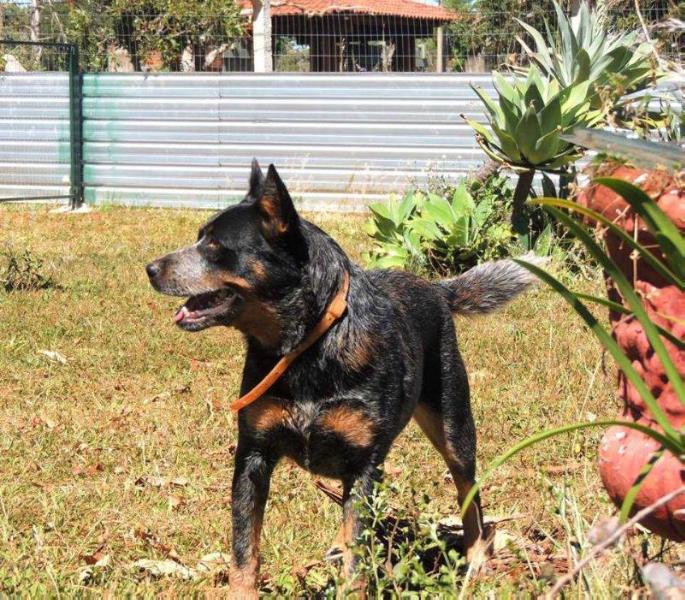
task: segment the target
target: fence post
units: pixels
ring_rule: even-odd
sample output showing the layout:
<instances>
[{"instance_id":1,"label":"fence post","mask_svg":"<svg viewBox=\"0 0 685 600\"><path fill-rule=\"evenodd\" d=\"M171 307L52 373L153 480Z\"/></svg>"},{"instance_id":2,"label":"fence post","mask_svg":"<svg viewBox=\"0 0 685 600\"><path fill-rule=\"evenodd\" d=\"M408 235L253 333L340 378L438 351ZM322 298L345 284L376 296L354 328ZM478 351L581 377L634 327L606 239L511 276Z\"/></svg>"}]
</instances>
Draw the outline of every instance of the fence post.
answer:
<instances>
[{"instance_id":1,"label":"fence post","mask_svg":"<svg viewBox=\"0 0 685 600\"><path fill-rule=\"evenodd\" d=\"M78 46L74 44L69 44L69 99L70 121L70 183L71 209L79 208L83 203L84 198L83 179L83 139L82 130L83 126L82 105L82 77L80 66Z\"/></svg>"},{"instance_id":2,"label":"fence post","mask_svg":"<svg viewBox=\"0 0 685 600\"><path fill-rule=\"evenodd\" d=\"M252 0L253 53L254 72L273 72L272 34L271 13L271 0Z\"/></svg>"},{"instance_id":3,"label":"fence post","mask_svg":"<svg viewBox=\"0 0 685 600\"><path fill-rule=\"evenodd\" d=\"M437 45L436 68L436 72L440 73L444 72L445 55L444 44L444 26L440 26L436 28L437 40Z\"/></svg>"}]
</instances>

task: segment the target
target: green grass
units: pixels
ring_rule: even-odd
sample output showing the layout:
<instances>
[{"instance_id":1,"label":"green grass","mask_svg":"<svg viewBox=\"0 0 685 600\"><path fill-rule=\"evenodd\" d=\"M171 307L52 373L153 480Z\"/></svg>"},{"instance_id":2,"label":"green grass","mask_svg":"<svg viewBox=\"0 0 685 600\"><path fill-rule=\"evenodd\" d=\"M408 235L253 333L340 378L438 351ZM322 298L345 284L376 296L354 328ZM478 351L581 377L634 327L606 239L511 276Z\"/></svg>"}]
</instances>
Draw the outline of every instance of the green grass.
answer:
<instances>
[{"instance_id":1,"label":"green grass","mask_svg":"<svg viewBox=\"0 0 685 600\"><path fill-rule=\"evenodd\" d=\"M171 323L177 301L152 292L142 267L151 259L191 241L207 212L103 209L84 215L54 215L45 208L0 207L0 228L6 246L44 260L42 268L58 285L38 291L0 293L0 593L70 595L135 593L139 595L224 593L225 580L211 576L187 583L174 577L149 578L130 568L136 559L172 557L191 568L207 553L230 550L229 498L236 425L227 405L237 395L243 356L242 338L232 330L215 329L198 334L182 333ZM541 287L494 316L457 320L459 343L469 368L481 466L515 442L538 430L581 420L617 415L614 367L602 357L599 346L561 299ZM596 449L600 431L558 437L514 459L483 487L487 514L519 517L499 526L511 536L510 547L498 553L489 571L469 582L469 593L507 595L540 592L550 565L560 573L577 559L589 524L613 511L602 489L596 469ZM331 568L315 567L305 579L292 574L323 555L338 528L339 509L312 486L312 476L285 462L274 475L262 543L265 590L310 594L326 585ZM412 491L428 495L430 511L438 518L456 514L456 498L440 458L412 423L397 442L388 459L388 480L394 485L388 502L398 512L412 510ZM586 580L575 591L611 598L636 585L634 561L643 540L653 554L661 547L655 539L643 536L628 543L628 553L615 551L587 572ZM315 215L310 217L333 235L356 260L369 246L358 217ZM88 561L98 551L110 561L85 584L79 580ZM588 292L601 293L600 276L577 284ZM61 354L66 364L45 355L44 350Z\"/></svg>"}]
</instances>

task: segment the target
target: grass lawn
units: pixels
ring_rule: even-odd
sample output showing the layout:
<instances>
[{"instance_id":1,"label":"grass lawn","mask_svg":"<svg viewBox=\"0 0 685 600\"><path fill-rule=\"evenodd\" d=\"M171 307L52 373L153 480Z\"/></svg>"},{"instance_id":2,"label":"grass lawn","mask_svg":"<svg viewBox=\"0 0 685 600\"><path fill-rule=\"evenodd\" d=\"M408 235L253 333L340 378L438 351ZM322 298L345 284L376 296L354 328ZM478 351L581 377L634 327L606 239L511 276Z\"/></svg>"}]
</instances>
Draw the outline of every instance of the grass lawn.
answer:
<instances>
[{"instance_id":1,"label":"grass lawn","mask_svg":"<svg viewBox=\"0 0 685 600\"><path fill-rule=\"evenodd\" d=\"M107 208L84 215L54 215L47 208L0 207L2 243L40 258L58 286L40 291L0 293L0 594L44 595L137 594L225 594L225 579L215 573L187 581L175 576L154 578L131 567L136 560L170 558L193 569L205 554L228 551L231 538L229 504L236 425L227 405L237 394L243 358L242 338L233 330L214 329L197 334L182 333L171 321L179 299L161 297L150 288L143 267L147 261L194 239L197 226L208 217L206 212ZM460 345L469 369L478 432L480 468L515 442L542 429L591 418L616 416L620 405L614 396L614 366L561 298L541 287L494 316L457 320ZM487 515L516 517L499 525L509 545L498 553L489 571L469 581L469 594L533 594L545 588L545 578L567 569L587 549L583 538L591 524L612 511L596 471L596 449L600 431L558 437L522 454L503 467L483 488ZM262 541L264 592L312 596L326 587L332 567L317 565L305 575L304 566L323 557L339 525L340 509L312 485L312 477L291 464L283 464L274 475ZM426 495L434 518L456 515L455 494L440 459L413 423L397 442L386 463L391 507L400 512L412 511L416 494ZM638 585L634 558L663 550L658 540L639 534L586 570L586 576L573 593L612 598ZM360 217L315 214L310 218L331 233L356 260L368 246ZM601 279L576 284L599 293Z\"/></svg>"}]
</instances>

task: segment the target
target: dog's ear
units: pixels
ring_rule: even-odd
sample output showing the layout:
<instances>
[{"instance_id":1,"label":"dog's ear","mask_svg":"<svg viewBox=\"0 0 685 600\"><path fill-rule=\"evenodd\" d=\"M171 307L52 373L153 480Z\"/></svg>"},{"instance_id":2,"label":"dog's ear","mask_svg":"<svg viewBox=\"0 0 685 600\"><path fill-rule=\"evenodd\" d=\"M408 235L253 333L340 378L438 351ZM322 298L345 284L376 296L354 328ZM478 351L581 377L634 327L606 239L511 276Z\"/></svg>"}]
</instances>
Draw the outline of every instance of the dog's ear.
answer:
<instances>
[{"instance_id":1,"label":"dog's ear","mask_svg":"<svg viewBox=\"0 0 685 600\"><path fill-rule=\"evenodd\" d=\"M257 199L256 205L261 217L262 231L267 239L273 240L296 231L299 226L299 217L286 187L272 163L268 169L260 194Z\"/></svg>"},{"instance_id":2,"label":"dog's ear","mask_svg":"<svg viewBox=\"0 0 685 600\"><path fill-rule=\"evenodd\" d=\"M248 196L255 198L259 197L262 188L264 184L265 180L262 170L256 158L252 158L251 171L249 181L249 187Z\"/></svg>"}]
</instances>

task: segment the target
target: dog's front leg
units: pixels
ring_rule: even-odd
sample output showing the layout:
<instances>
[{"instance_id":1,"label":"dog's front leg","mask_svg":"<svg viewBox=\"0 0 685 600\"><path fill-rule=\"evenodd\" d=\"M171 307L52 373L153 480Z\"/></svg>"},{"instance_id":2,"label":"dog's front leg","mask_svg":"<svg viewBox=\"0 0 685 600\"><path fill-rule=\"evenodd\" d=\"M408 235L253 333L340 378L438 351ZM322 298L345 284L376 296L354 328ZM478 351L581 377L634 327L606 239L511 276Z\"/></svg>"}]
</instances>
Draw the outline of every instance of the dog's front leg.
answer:
<instances>
[{"instance_id":1,"label":"dog's front leg","mask_svg":"<svg viewBox=\"0 0 685 600\"><path fill-rule=\"evenodd\" d=\"M345 587L340 596L345 597L350 593L359 598L366 598L366 581L363 576L358 575L353 579L357 560L352 548L359 537L366 523L359 513L359 507L368 505L374 490L374 484L381 480L381 470L375 465L371 465L358 475L349 477L344 481L343 504L343 523L336 539L337 544L342 547L343 557L343 572L346 579Z\"/></svg>"},{"instance_id":2,"label":"dog's front leg","mask_svg":"<svg viewBox=\"0 0 685 600\"><path fill-rule=\"evenodd\" d=\"M230 579L231 597L238 599L250 599L259 597L257 592L259 569L259 544L265 506L268 495L271 474L274 466L257 450L239 445L236 454L235 468L232 489L232 521L233 533L232 548L233 552Z\"/></svg>"}]
</instances>

